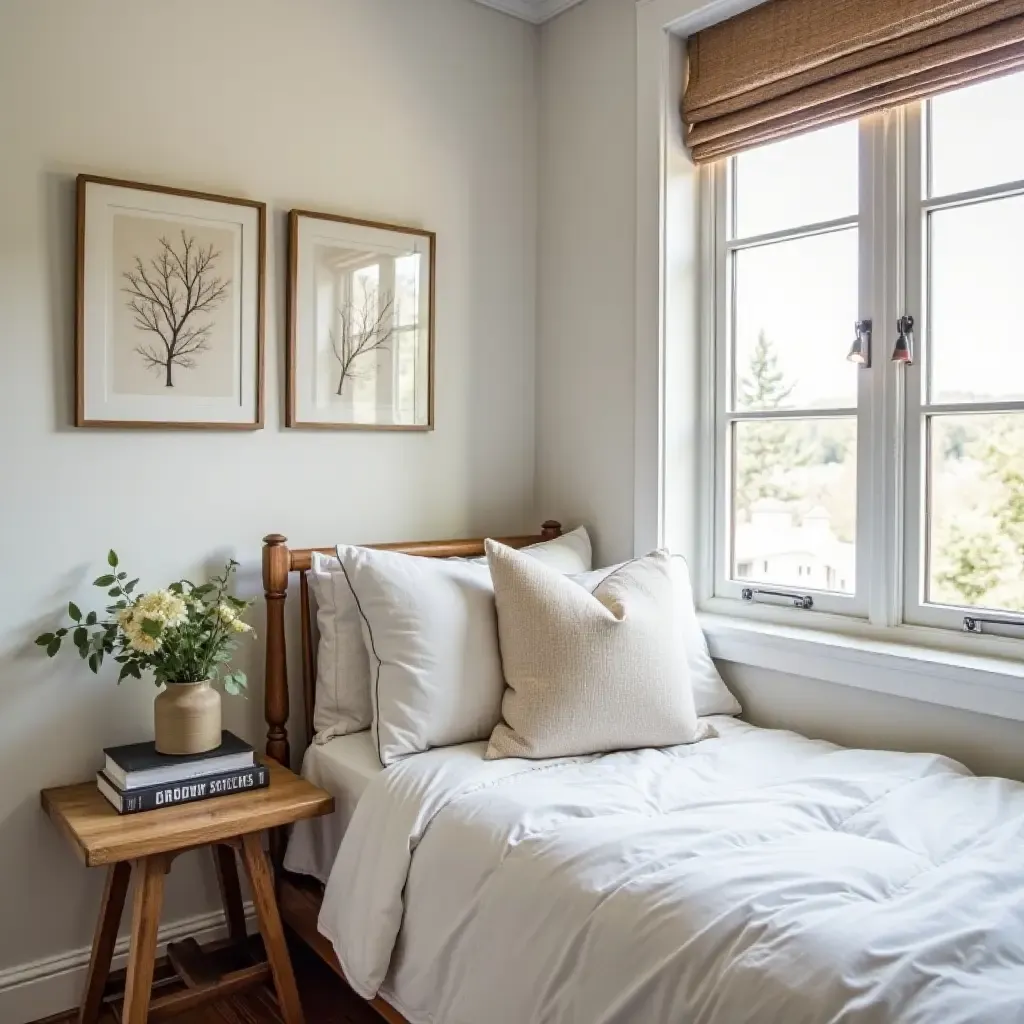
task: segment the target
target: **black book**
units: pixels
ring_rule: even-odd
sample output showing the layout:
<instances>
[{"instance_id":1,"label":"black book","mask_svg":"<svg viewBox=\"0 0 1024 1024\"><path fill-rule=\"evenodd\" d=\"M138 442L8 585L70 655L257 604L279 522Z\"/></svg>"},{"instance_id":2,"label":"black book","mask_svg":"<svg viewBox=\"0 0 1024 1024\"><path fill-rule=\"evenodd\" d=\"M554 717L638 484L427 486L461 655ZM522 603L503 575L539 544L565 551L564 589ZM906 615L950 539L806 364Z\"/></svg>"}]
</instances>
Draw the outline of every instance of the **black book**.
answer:
<instances>
[{"instance_id":1,"label":"black book","mask_svg":"<svg viewBox=\"0 0 1024 1024\"><path fill-rule=\"evenodd\" d=\"M264 788L269 785L269 771L264 764L256 764L244 769L231 771L173 783L151 786L127 791L119 789L103 771L97 772L97 786L103 795L120 814L130 814Z\"/></svg>"},{"instance_id":2,"label":"black book","mask_svg":"<svg viewBox=\"0 0 1024 1024\"><path fill-rule=\"evenodd\" d=\"M103 751L106 756L104 774L119 790L128 790L182 781L203 776L250 768L256 763L253 747L225 729L220 746L204 753L192 755L166 755L157 752L154 741L107 748Z\"/></svg>"}]
</instances>

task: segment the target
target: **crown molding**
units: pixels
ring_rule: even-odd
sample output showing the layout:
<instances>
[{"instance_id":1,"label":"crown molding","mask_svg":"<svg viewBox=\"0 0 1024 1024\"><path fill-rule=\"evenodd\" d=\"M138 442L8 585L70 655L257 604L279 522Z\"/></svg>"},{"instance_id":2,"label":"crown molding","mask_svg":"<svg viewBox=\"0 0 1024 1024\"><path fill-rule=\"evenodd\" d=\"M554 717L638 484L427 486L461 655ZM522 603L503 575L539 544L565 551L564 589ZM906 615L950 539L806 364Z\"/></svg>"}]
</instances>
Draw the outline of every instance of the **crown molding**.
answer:
<instances>
[{"instance_id":1,"label":"crown molding","mask_svg":"<svg viewBox=\"0 0 1024 1024\"><path fill-rule=\"evenodd\" d=\"M475 0L477 2L534 24L540 24L554 17L563 11L583 1L581 0Z\"/></svg>"}]
</instances>

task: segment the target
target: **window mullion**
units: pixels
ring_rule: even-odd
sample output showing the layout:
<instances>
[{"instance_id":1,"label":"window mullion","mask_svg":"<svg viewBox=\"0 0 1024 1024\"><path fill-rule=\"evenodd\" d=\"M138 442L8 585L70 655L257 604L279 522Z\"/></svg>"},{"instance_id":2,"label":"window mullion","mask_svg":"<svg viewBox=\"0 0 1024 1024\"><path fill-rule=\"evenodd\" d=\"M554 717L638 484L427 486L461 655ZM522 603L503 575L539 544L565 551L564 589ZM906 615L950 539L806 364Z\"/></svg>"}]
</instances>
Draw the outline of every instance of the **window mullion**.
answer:
<instances>
[{"instance_id":1,"label":"window mullion","mask_svg":"<svg viewBox=\"0 0 1024 1024\"><path fill-rule=\"evenodd\" d=\"M902 521L903 485L903 385L890 358L896 320L901 314L905 303L903 265L905 242L903 184L905 165L902 110L894 110L862 120L861 196L862 200L861 287L862 316L873 320L871 368L863 372L861 382L861 425L863 432L860 466L859 520L864 524L860 538L858 572L863 572L869 621L875 626L896 626L901 620L903 536Z\"/></svg>"},{"instance_id":2,"label":"window mullion","mask_svg":"<svg viewBox=\"0 0 1024 1024\"><path fill-rule=\"evenodd\" d=\"M726 243L730 218L729 163L721 161L702 173L711 197L709 216L704 222L705 230L709 232L704 249L705 259L713 268L711 288L705 291L705 302L710 297L712 316L704 318L705 352L708 371L705 375L705 383L711 377L711 386L706 393L710 400L710 408L705 410L705 421L713 429L712 462L703 479L713 481L711 501L704 506L709 516L707 535L712 542L706 545L705 561L701 568L700 591L705 598L720 592L726 576L730 545L729 486L728 460L729 456L729 427L726 414L730 406L731 371L729 356L729 304L731 300Z\"/></svg>"},{"instance_id":3,"label":"window mullion","mask_svg":"<svg viewBox=\"0 0 1024 1024\"><path fill-rule=\"evenodd\" d=\"M929 170L925 167L924 124L925 112L921 103L904 109L906 170L904 187L906 241L904 262L906 307L903 311L915 317L915 360L902 373L905 403L904 424L904 441L903 570L902 592L903 618L910 621L917 619L924 600L924 580L927 559L925 513L926 502L927 438L923 413L927 372L927 353L925 344L928 328L928 318L924 263L926 247L923 205L925 180Z\"/></svg>"}]
</instances>

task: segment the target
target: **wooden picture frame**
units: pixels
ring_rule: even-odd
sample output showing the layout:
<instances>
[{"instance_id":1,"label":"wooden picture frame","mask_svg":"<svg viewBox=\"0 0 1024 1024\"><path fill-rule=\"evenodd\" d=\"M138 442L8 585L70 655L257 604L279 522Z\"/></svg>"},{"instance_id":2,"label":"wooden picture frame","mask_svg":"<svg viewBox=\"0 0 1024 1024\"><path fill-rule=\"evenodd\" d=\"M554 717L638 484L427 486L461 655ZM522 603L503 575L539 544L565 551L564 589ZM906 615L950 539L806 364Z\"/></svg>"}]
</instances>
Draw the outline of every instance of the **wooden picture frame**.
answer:
<instances>
[{"instance_id":1,"label":"wooden picture frame","mask_svg":"<svg viewBox=\"0 0 1024 1024\"><path fill-rule=\"evenodd\" d=\"M431 431L434 427L436 233L420 228L293 208L289 215L288 279L287 294L286 427L293 428L341 430Z\"/></svg>"},{"instance_id":2,"label":"wooden picture frame","mask_svg":"<svg viewBox=\"0 0 1024 1024\"><path fill-rule=\"evenodd\" d=\"M264 359L266 252L266 205L253 200L84 174L77 177L75 360L75 426L109 428L256 430L264 426Z\"/></svg>"}]
</instances>

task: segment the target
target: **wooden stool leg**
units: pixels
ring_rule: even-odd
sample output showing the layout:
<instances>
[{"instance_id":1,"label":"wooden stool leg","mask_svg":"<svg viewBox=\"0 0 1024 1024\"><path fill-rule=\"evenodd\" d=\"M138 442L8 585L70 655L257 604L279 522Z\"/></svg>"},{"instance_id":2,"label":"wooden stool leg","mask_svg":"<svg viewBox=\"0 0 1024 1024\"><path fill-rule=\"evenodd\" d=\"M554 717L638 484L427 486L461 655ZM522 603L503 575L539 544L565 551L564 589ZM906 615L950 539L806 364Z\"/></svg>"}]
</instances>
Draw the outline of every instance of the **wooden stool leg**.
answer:
<instances>
[{"instance_id":1,"label":"wooden stool leg","mask_svg":"<svg viewBox=\"0 0 1024 1024\"><path fill-rule=\"evenodd\" d=\"M122 1024L146 1024L151 994L164 883L168 862L162 854L141 858L135 863L131 941L127 974Z\"/></svg>"},{"instance_id":2,"label":"wooden stool leg","mask_svg":"<svg viewBox=\"0 0 1024 1024\"><path fill-rule=\"evenodd\" d=\"M246 923L237 867L234 850L230 847L218 844L213 847L214 857L223 906L227 922L229 937L236 944L243 943L247 937Z\"/></svg>"},{"instance_id":3,"label":"wooden stool leg","mask_svg":"<svg viewBox=\"0 0 1024 1024\"><path fill-rule=\"evenodd\" d=\"M258 833L250 833L242 837L243 860L258 915L259 924L277 993L279 1005L284 1024L303 1024L303 1016L298 992L276 900L272 874Z\"/></svg>"},{"instance_id":4,"label":"wooden stool leg","mask_svg":"<svg viewBox=\"0 0 1024 1024\"><path fill-rule=\"evenodd\" d=\"M78 1024L95 1024L98 1020L128 886L131 870L128 862L109 865L93 942L85 990L78 1016Z\"/></svg>"}]
</instances>

